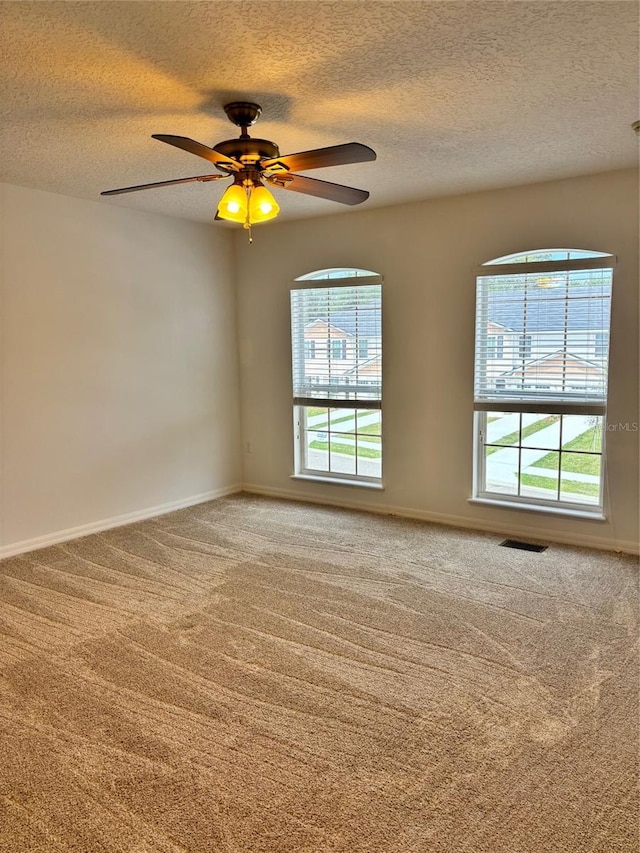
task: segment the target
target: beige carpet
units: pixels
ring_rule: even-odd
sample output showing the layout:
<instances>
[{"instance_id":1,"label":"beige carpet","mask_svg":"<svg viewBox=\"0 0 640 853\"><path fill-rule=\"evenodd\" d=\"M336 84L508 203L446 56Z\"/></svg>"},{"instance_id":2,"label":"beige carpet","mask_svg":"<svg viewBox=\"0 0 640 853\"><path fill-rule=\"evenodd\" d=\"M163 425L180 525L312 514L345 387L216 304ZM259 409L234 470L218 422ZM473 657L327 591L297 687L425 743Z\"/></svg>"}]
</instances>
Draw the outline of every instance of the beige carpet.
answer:
<instances>
[{"instance_id":1,"label":"beige carpet","mask_svg":"<svg viewBox=\"0 0 640 853\"><path fill-rule=\"evenodd\" d=\"M499 537L382 517L240 495L0 562L0 852L5 853L333 853L578 853L637 853L637 565L633 558L557 546L540 555L497 547Z\"/></svg>"}]
</instances>

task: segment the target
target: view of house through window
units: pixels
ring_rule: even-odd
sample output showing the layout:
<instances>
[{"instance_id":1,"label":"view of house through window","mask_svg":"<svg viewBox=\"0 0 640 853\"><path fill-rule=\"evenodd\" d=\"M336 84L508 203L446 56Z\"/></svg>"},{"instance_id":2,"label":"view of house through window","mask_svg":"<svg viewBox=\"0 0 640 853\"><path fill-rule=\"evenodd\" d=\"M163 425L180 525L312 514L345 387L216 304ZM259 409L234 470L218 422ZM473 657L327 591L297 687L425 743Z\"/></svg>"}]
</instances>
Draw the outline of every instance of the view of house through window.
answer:
<instances>
[{"instance_id":1,"label":"view of house through window","mask_svg":"<svg viewBox=\"0 0 640 853\"><path fill-rule=\"evenodd\" d=\"M611 292L614 257L601 253L582 250L543 250L498 259L485 265L477 279L475 381L476 467L474 497L514 501L525 504L603 511L603 464Z\"/></svg>"},{"instance_id":2,"label":"view of house through window","mask_svg":"<svg viewBox=\"0 0 640 853\"><path fill-rule=\"evenodd\" d=\"M382 396L381 277L366 270L340 269L319 271L297 280L301 286L291 291L294 426L295 432L295 474L380 483L382 476Z\"/></svg>"}]
</instances>

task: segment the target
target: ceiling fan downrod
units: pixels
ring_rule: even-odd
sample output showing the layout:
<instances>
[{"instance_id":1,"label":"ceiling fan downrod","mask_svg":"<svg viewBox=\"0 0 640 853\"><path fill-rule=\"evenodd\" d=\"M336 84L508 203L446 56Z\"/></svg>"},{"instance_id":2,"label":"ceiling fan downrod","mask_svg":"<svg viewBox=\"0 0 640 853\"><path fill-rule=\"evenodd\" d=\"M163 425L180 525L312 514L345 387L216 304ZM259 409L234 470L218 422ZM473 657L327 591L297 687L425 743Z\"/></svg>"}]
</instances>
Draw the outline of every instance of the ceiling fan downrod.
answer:
<instances>
[{"instance_id":1,"label":"ceiling fan downrod","mask_svg":"<svg viewBox=\"0 0 640 853\"><path fill-rule=\"evenodd\" d=\"M230 121L241 129L241 133L240 138L249 138L248 128L256 123L260 116L262 111L260 105L250 102L237 101L224 105L225 112Z\"/></svg>"}]
</instances>

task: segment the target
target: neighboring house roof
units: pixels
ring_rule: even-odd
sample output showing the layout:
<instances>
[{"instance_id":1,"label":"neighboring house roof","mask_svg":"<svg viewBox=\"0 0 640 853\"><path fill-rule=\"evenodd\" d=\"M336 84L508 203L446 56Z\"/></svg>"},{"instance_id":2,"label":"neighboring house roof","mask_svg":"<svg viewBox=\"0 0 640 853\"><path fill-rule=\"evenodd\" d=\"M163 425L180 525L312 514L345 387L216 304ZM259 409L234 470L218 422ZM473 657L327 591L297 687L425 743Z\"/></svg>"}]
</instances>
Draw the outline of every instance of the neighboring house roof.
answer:
<instances>
[{"instance_id":1,"label":"neighboring house roof","mask_svg":"<svg viewBox=\"0 0 640 853\"><path fill-rule=\"evenodd\" d=\"M330 321L332 326L336 326L350 335L355 335L357 330L359 337L380 337L381 332L380 323L380 305L372 302L371 309L361 307L357 309L347 309L339 311L332 311ZM330 320L326 317L319 317L315 322L320 321L328 324Z\"/></svg>"},{"instance_id":2,"label":"neighboring house roof","mask_svg":"<svg viewBox=\"0 0 640 853\"><path fill-rule=\"evenodd\" d=\"M506 293L502 291L489 294L487 314L490 322L499 324L520 333L525 331L525 315L527 334L542 331L563 331L565 327L569 330L608 329L608 295L605 288L585 285L573 291L573 295L566 301L564 288L559 287L556 292L543 288L528 288L526 294L526 309L524 303L525 288L517 288Z\"/></svg>"},{"instance_id":3,"label":"neighboring house roof","mask_svg":"<svg viewBox=\"0 0 640 853\"><path fill-rule=\"evenodd\" d=\"M504 333L513 332L514 330L499 323L489 320L487 323L487 334L497 334L499 335Z\"/></svg>"},{"instance_id":4,"label":"neighboring house roof","mask_svg":"<svg viewBox=\"0 0 640 853\"><path fill-rule=\"evenodd\" d=\"M382 358L381 354L368 359L361 362L360 363L344 373L344 375L348 375L357 373L362 374L377 375L380 369L378 365Z\"/></svg>"},{"instance_id":5,"label":"neighboring house roof","mask_svg":"<svg viewBox=\"0 0 640 853\"><path fill-rule=\"evenodd\" d=\"M503 332L528 333L574 330L607 330L609 326L608 294L605 287L584 285L574 291L568 302L562 287L556 289L528 287L526 294L526 310L524 303L525 287L513 289L507 294L502 290L488 296L488 323L496 325L495 329L488 329L490 335ZM360 337L379 337L381 333L380 324L379 305L372 303L371 310L364 308L333 311L330 319L321 316L314 321L333 325L353 337L357 332Z\"/></svg>"},{"instance_id":6,"label":"neighboring house roof","mask_svg":"<svg viewBox=\"0 0 640 853\"><path fill-rule=\"evenodd\" d=\"M333 330L349 337L353 337L354 336L344 329L332 323L328 323L327 319L316 319L309 323L305 327L305 337L307 337L307 332L310 332L314 326L318 327L324 330ZM326 335L326 331L322 331L321 336Z\"/></svg>"},{"instance_id":7,"label":"neighboring house roof","mask_svg":"<svg viewBox=\"0 0 640 853\"><path fill-rule=\"evenodd\" d=\"M603 374L602 368L597 364L560 349L554 352L544 356L527 362L523 365L501 374L500 377L520 377L537 373L538 366L544 363L544 376L551 376L555 373L562 374L580 373L582 376L586 373L592 373Z\"/></svg>"}]
</instances>

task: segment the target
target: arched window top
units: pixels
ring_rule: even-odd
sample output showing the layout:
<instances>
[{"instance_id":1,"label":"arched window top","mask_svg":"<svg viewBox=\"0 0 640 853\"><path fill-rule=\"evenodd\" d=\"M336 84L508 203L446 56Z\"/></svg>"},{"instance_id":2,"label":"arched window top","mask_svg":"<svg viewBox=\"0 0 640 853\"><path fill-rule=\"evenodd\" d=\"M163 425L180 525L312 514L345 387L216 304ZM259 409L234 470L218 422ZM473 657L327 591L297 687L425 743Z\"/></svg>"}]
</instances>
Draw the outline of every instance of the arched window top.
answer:
<instances>
[{"instance_id":1,"label":"arched window top","mask_svg":"<svg viewBox=\"0 0 640 853\"><path fill-rule=\"evenodd\" d=\"M295 279L295 281L310 281L340 279L367 278L381 279L381 277L378 273L368 270L356 268L330 268L312 272L301 276Z\"/></svg>"},{"instance_id":2,"label":"arched window top","mask_svg":"<svg viewBox=\"0 0 640 853\"><path fill-rule=\"evenodd\" d=\"M539 249L520 252L504 256L485 262L483 266L521 263L525 264L564 261L583 260L597 258L605 258L612 257L609 253L596 251L585 249L576 249L562 248L560 249Z\"/></svg>"}]
</instances>

